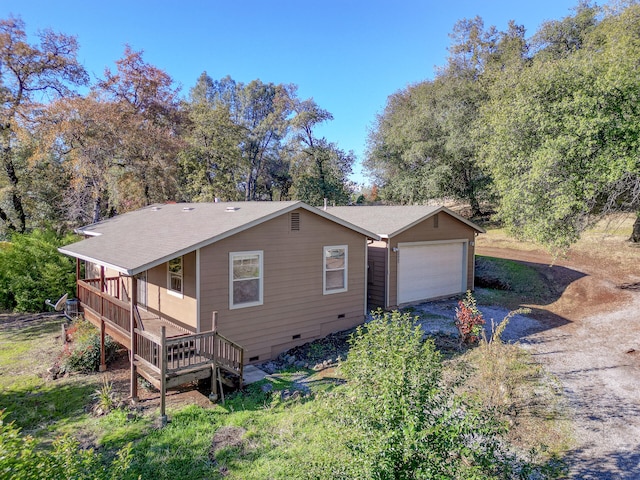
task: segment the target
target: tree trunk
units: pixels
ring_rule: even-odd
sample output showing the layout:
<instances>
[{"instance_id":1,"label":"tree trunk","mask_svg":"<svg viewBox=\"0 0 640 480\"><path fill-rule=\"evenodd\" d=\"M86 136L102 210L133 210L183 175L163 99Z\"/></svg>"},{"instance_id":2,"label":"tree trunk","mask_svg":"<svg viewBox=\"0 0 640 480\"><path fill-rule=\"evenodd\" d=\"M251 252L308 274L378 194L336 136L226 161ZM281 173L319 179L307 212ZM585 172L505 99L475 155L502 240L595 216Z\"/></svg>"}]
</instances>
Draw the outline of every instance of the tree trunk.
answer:
<instances>
[{"instance_id":1,"label":"tree trunk","mask_svg":"<svg viewBox=\"0 0 640 480\"><path fill-rule=\"evenodd\" d=\"M6 149L3 153L4 159L4 168L10 183L12 187L11 192L11 198L13 207L19 224L14 225L14 229L20 233L24 233L26 229L26 216L21 198L18 192L18 179L12 159L9 158L11 151Z\"/></svg>"},{"instance_id":2,"label":"tree trunk","mask_svg":"<svg viewBox=\"0 0 640 480\"><path fill-rule=\"evenodd\" d=\"M634 223L633 228L632 234L629 240L633 243L640 243L640 212L639 212Z\"/></svg>"}]
</instances>

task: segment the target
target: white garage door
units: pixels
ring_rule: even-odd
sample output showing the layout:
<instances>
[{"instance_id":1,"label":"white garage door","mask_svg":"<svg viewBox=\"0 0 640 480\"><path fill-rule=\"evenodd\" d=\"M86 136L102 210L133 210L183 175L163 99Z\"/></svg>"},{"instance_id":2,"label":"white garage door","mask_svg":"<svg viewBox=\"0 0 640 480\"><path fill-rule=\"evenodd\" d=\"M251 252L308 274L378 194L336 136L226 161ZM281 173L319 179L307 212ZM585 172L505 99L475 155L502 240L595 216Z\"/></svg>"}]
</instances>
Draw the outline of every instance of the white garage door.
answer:
<instances>
[{"instance_id":1,"label":"white garage door","mask_svg":"<svg viewBox=\"0 0 640 480\"><path fill-rule=\"evenodd\" d=\"M454 243L424 243L399 245L398 275L398 303L401 304L457 294L466 291L466 242L456 242Z\"/></svg>"}]
</instances>

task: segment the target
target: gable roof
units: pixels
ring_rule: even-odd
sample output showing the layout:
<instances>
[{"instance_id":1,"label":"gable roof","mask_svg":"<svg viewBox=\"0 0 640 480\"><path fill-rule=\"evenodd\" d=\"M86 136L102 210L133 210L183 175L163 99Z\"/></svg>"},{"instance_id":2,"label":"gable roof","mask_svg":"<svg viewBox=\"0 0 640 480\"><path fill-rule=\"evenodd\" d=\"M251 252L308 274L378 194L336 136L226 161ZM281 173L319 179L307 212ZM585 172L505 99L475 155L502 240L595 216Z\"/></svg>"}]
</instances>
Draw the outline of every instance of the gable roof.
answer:
<instances>
[{"instance_id":1,"label":"gable roof","mask_svg":"<svg viewBox=\"0 0 640 480\"><path fill-rule=\"evenodd\" d=\"M443 206L345 206L341 207L327 207L327 212L346 221L376 233L382 238L390 238L403 232L430 217L441 212L445 213L470 227L479 233L487 233L483 228Z\"/></svg>"},{"instance_id":2,"label":"gable roof","mask_svg":"<svg viewBox=\"0 0 640 480\"><path fill-rule=\"evenodd\" d=\"M379 238L376 234L339 218L298 201L280 202L181 203L177 204L156 204L77 229L77 233L90 237L58 249L63 254L102 265L128 275L134 275L172 259L216 242L274 218L300 208L339 224L370 238Z\"/></svg>"}]
</instances>

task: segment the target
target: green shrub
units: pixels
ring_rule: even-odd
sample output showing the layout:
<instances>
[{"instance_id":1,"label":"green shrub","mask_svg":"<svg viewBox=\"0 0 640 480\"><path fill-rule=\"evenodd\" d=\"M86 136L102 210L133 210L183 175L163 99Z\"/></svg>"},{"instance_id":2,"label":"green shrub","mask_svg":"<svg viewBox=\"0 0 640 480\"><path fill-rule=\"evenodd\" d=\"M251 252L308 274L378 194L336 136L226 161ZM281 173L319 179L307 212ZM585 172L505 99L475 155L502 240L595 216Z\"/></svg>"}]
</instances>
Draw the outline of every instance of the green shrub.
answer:
<instances>
[{"instance_id":1,"label":"green shrub","mask_svg":"<svg viewBox=\"0 0 640 480\"><path fill-rule=\"evenodd\" d=\"M500 440L505 428L482 408L468 400L455 394L452 386L443 380L443 364L432 340L423 341L423 332L414 319L397 311L392 313L378 313L370 323L357 329L351 340L352 345L348 358L340 368L347 381L346 388L333 398L333 416L341 433L340 441L348 452L349 464L316 464L308 469L310 477L319 474L321 478L337 477L382 479L401 478L462 478L467 479L500 477L513 469L513 465Z\"/></svg>"},{"instance_id":2,"label":"green shrub","mask_svg":"<svg viewBox=\"0 0 640 480\"><path fill-rule=\"evenodd\" d=\"M89 322L81 318L77 318L67 331L67 337L71 340L65 346L61 361L61 370L65 372L73 372L88 373L98 371L100 364L100 335L97 329ZM119 346L111 337L105 335L105 361L110 362L115 356L118 350Z\"/></svg>"},{"instance_id":3,"label":"green shrub","mask_svg":"<svg viewBox=\"0 0 640 480\"><path fill-rule=\"evenodd\" d=\"M61 254L57 251L57 247L74 241L77 237L73 235L61 236L50 230L46 231L37 230L27 234L13 234L10 242L1 242L0 247L0 309L20 311L42 311L45 307L45 299L57 299L65 293L72 295L75 287L75 265L72 259Z\"/></svg>"},{"instance_id":4,"label":"green shrub","mask_svg":"<svg viewBox=\"0 0 640 480\"><path fill-rule=\"evenodd\" d=\"M129 469L132 458L130 443L118 451L114 459L110 464L106 463L103 457L92 449L85 450L80 448L79 442L69 436L58 437L53 443L51 451L41 448L33 437L22 435L19 428L12 423L5 423L6 412L0 410L0 478L6 478L14 480L61 480L65 479L88 480L113 480L123 478Z\"/></svg>"}]
</instances>

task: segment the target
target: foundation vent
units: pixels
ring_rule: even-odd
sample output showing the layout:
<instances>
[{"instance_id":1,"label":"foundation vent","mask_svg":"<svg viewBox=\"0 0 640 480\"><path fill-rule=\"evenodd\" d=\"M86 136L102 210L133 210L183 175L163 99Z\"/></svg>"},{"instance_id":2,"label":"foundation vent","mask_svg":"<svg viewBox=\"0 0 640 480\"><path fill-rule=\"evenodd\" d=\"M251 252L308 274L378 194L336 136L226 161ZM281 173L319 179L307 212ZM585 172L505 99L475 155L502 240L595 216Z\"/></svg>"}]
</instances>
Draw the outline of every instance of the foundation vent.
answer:
<instances>
[{"instance_id":1,"label":"foundation vent","mask_svg":"<svg viewBox=\"0 0 640 480\"><path fill-rule=\"evenodd\" d=\"M255 357L250 357L249 360L249 362L257 361L259 360L259 356L253 356Z\"/></svg>"},{"instance_id":2,"label":"foundation vent","mask_svg":"<svg viewBox=\"0 0 640 480\"><path fill-rule=\"evenodd\" d=\"M301 337L301 334L295 334L297 335L293 335L292 338L293 340L298 339L302 338Z\"/></svg>"}]
</instances>

